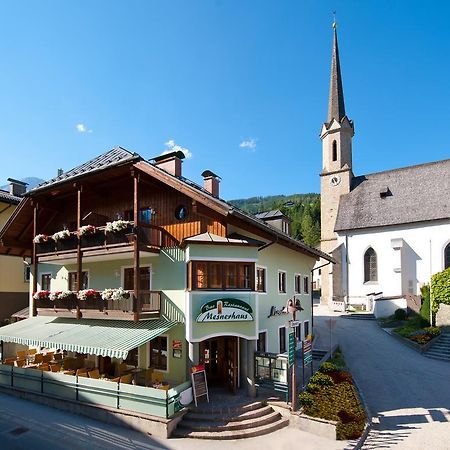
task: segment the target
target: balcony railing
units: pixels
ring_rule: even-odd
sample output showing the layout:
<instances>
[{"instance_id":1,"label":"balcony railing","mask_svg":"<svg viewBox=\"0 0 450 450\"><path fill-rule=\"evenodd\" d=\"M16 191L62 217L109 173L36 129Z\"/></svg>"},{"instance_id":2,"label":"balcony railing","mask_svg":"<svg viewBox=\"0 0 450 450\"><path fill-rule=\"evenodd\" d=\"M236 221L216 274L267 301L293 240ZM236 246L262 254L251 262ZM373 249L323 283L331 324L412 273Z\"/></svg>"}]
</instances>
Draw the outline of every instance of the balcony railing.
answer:
<instances>
[{"instance_id":1,"label":"balcony railing","mask_svg":"<svg viewBox=\"0 0 450 450\"><path fill-rule=\"evenodd\" d=\"M135 230L131 224L129 228L116 232L110 232L106 230L106 226L97 227L95 233L81 236L80 241L81 249L86 253L107 249L118 248L123 248L128 251L133 243L133 237L135 234ZM178 245L178 241L174 238L165 230L159 227L148 224L141 224L138 230L138 234L140 249L150 251L158 250L162 247L172 247ZM50 238L48 241L36 244L37 250L37 254L41 256L46 255L50 255L56 253L60 254L73 253L77 250L78 240L77 232L71 232L70 237L64 239L60 239L56 242Z\"/></svg>"},{"instance_id":2,"label":"balcony railing","mask_svg":"<svg viewBox=\"0 0 450 450\"><path fill-rule=\"evenodd\" d=\"M99 294L97 297L90 297L85 300L81 300L77 298L75 293L64 300L58 299L53 301L48 298L40 298L35 300L36 307L38 315L58 317L71 317L76 318L79 311L81 318L117 319L115 320L134 320L135 314L133 309L134 297L132 292L130 292L130 297L117 300L103 300ZM139 294L136 304L137 319L144 319L159 318L161 309L161 291L142 290Z\"/></svg>"}]
</instances>

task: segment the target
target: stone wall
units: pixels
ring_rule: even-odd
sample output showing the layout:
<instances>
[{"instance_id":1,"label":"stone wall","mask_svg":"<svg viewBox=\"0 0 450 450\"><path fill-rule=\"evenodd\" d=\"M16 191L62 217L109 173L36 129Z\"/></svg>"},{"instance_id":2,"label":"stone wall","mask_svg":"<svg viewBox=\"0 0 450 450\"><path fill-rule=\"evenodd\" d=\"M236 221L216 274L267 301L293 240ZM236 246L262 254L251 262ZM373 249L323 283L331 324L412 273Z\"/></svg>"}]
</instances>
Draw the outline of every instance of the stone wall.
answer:
<instances>
[{"instance_id":1,"label":"stone wall","mask_svg":"<svg viewBox=\"0 0 450 450\"><path fill-rule=\"evenodd\" d=\"M441 304L438 311L436 315L436 326L442 327L446 327L449 332L450 330L450 305Z\"/></svg>"}]
</instances>

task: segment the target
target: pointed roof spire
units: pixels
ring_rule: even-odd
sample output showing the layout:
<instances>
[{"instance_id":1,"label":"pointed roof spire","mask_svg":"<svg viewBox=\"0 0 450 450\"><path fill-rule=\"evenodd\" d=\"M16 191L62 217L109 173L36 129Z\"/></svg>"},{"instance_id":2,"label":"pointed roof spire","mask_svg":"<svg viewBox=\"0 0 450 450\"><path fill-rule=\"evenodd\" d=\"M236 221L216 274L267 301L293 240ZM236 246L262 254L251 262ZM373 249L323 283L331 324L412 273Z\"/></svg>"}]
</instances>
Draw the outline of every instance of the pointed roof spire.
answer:
<instances>
[{"instance_id":1,"label":"pointed roof spire","mask_svg":"<svg viewBox=\"0 0 450 450\"><path fill-rule=\"evenodd\" d=\"M333 29L333 45L332 56L331 73L329 97L328 116L328 122L331 122L333 118L339 121L345 116L344 94L343 91L339 57L337 33L337 24L334 12L334 20L332 25Z\"/></svg>"}]
</instances>

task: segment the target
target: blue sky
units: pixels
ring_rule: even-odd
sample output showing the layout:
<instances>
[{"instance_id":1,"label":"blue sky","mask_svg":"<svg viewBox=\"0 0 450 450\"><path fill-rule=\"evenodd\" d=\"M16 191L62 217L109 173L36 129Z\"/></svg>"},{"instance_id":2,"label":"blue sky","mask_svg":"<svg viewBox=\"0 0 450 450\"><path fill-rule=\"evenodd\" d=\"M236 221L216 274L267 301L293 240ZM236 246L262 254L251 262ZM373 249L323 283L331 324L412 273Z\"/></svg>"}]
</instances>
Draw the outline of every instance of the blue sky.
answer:
<instances>
[{"instance_id":1,"label":"blue sky","mask_svg":"<svg viewBox=\"0 0 450 450\"><path fill-rule=\"evenodd\" d=\"M363 174L450 157L450 145L447 133L450 116L450 26L450 1L388 0L230 0L56 1L3 1L1 6L0 51L2 69L0 73L0 186L9 177L37 176L46 179L55 176L58 167L69 169L119 144L150 159L174 144L189 150L191 157L184 162L184 176L201 183L201 172L207 168L222 176L221 197L228 199L284 193L318 192L321 157L320 126L326 118L332 37L332 10L337 10L340 51L347 114L355 121L354 173Z\"/></svg>"}]
</instances>

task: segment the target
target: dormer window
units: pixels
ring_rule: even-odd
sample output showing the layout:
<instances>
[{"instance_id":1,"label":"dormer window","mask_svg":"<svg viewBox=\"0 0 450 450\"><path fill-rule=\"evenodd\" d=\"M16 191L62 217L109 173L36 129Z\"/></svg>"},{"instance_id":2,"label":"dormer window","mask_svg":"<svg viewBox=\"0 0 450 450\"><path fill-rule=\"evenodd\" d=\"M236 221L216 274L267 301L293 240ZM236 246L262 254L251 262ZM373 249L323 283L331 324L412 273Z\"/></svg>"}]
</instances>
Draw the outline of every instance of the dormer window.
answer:
<instances>
[{"instance_id":1,"label":"dormer window","mask_svg":"<svg viewBox=\"0 0 450 450\"><path fill-rule=\"evenodd\" d=\"M337 161L337 142L335 139L332 144L332 162Z\"/></svg>"}]
</instances>

